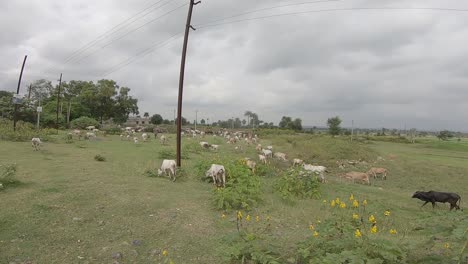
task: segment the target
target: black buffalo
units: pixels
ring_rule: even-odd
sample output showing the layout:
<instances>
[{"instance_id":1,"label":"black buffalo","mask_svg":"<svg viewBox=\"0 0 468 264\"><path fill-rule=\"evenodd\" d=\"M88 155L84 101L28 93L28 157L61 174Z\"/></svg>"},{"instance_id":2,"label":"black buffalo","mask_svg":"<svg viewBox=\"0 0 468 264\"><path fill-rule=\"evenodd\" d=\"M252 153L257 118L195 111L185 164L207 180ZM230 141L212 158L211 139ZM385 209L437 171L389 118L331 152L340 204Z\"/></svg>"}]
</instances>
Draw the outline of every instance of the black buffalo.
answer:
<instances>
[{"instance_id":1,"label":"black buffalo","mask_svg":"<svg viewBox=\"0 0 468 264\"><path fill-rule=\"evenodd\" d=\"M425 205L430 202L432 203L434 209L435 203L435 202L446 203L450 203L450 210L454 209L455 207L457 211L460 207L461 198L458 194L454 193L441 192L431 191L426 192L420 191L418 191L413 194L412 198L416 198L426 202L421 206L421 207ZM457 204L458 201L458 206Z\"/></svg>"}]
</instances>

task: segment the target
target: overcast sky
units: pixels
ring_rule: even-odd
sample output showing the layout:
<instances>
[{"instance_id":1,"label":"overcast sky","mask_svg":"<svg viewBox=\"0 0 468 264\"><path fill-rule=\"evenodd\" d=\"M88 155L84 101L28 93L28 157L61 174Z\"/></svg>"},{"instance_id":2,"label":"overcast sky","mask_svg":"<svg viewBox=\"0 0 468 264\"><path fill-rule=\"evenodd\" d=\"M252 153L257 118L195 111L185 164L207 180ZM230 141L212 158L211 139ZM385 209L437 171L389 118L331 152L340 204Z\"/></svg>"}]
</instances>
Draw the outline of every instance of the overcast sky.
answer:
<instances>
[{"instance_id":1,"label":"overcast sky","mask_svg":"<svg viewBox=\"0 0 468 264\"><path fill-rule=\"evenodd\" d=\"M245 110L256 112L262 120L277 124L283 115L302 118L304 125L325 126L327 118L338 115L343 119L343 126L351 126L352 119L357 127L380 128L412 128L434 130L447 129L468 131L468 12L421 10L366 10L317 12L252 20L204 28L200 25L242 13L281 5L313 1L297 0L280 1L268 0L204 0L194 8L192 25L199 25L198 29L190 33L185 82L183 115L192 121L198 108L198 118L208 118L212 121L242 116ZM23 78L22 91L32 81L42 78L56 81L62 71L64 80L96 80L107 78L116 80L120 86L127 86L139 101L140 112L160 113L165 118L172 119L177 100L180 60L183 38L179 37L149 54L108 75L104 75L120 63L184 30L188 5L178 8L190 0L98 0L17 0L0 2L0 90L15 90L23 57L27 54L28 58ZM237 17L222 22L304 11L372 7L427 7L468 9L468 2L449 0L371 0L343 0L276 8ZM93 46L70 61L65 60L75 51L149 6L159 3L125 23L123 29L96 40ZM142 27L118 40L121 36L138 27ZM174 9L170 14L156 20L160 16Z\"/></svg>"}]
</instances>

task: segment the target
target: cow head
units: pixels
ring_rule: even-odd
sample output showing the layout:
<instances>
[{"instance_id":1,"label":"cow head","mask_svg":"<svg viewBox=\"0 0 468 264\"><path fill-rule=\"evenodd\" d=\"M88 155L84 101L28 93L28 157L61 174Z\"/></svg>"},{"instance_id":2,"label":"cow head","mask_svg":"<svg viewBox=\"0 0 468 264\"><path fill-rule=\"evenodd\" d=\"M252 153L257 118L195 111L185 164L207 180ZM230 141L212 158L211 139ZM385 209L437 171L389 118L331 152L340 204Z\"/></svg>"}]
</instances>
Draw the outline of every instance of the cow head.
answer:
<instances>
[{"instance_id":1,"label":"cow head","mask_svg":"<svg viewBox=\"0 0 468 264\"><path fill-rule=\"evenodd\" d=\"M426 192L418 191L416 191L412 196L412 198L416 198L420 199L424 197L425 197Z\"/></svg>"},{"instance_id":2,"label":"cow head","mask_svg":"<svg viewBox=\"0 0 468 264\"><path fill-rule=\"evenodd\" d=\"M158 169L158 176L162 176L163 172L161 169Z\"/></svg>"}]
</instances>

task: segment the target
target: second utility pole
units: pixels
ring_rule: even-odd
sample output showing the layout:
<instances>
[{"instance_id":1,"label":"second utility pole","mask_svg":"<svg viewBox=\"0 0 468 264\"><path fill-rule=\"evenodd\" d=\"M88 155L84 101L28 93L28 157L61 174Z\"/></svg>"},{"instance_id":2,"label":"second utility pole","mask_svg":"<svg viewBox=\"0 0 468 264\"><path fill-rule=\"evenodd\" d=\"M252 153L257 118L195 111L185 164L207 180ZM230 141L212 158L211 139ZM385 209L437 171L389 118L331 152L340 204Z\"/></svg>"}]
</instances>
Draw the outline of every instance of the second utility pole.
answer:
<instances>
[{"instance_id":1,"label":"second utility pole","mask_svg":"<svg viewBox=\"0 0 468 264\"><path fill-rule=\"evenodd\" d=\"M191 27L194 31L196 29L191 26L191 21L193 6L198 4L202 1L194 2L194 0L190 0L190 2L187 19L185 31L183 47L182 54L180 71L179 88L178 102L177 123L177 141L176 162L178 167L182 166L181 165L181 137L182 115L182 104L183 88L184 80L185 64L189 32Z\"/></svg>"},{"instance_id":2,"label":"second utility pole","mask_svg":"<svg viewBox=\"0 0 468 264\"><path fill-rule=\"evenodd\" d=\"M56 121L57 131L58 133L59 125L59 110L60 94L61 86L62 76L62 72L60 76L59 83L57 97L57 102L56 117Z\"/></svg>"}]
</instances>

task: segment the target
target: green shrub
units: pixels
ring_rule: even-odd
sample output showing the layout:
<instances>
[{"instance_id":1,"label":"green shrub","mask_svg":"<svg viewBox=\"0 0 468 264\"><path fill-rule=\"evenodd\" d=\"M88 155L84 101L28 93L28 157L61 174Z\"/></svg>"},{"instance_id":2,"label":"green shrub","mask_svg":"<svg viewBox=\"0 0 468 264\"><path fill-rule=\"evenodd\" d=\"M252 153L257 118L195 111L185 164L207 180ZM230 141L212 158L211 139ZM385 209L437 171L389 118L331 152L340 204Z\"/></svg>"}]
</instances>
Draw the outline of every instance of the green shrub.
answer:
<instances>
[{"instance_id":1,"label":"green shrub","mask_svg":"<svg viewBox=\"0 0 468 264\"><path fill-rule=\"evenodd\" d=\"M98 154L94 156L94 158L96 161L100 161L101 162L106 161L106 158L103 156L99 154Z\"/></svg>"},{"instance_id":2,"label":"green shrub","mask_svg":"<svg viewBox=\"0 0 468 264\"><path fill-rule=\"evenodd\" d=\"M297 258L295 263L399 263L407 263L407 256L410 250L408 244L403 240L405 236L402 231L394 229L391 212L387 210L375 215L370 214L366 209L367 201L358 201L352 194L349 200L345 199L341 200L338 198L329 202L324 200L324 204L325 210L329 211L330 217L309 226L311 236L303 242L298 243Z\"/></svg>"},{"instance_id":3,"label":"green shrub","mask_svg":"<svg viewBox=\"0 0 468 264\"><path fill-rule=\"evenodd\" d=\"M256 170L255 174L259 176L266 177L274 177L278 175L279 171L273 166L269 166L262 163L257 163Z\"/></svg>"},{"instance_id":4,"label":"green shrub","mask_svg":"<svg viewBox=\"0 0 468 264\"><path fill-rule=\"evenodd\" d=\"M15 164L7 164L5 165L0 165L0 184L1 184L3 188L12 185L19 183L20 182L16 179L17 165Z\"/></svg>"},{"instance_id":5,"label":"green shrub","mask_svg":"<svg viewBox=\"0 0 468 264\"><path fill-rule=\"evenodd\" d=\"M52 129L44 129L36 130L33 124L21 121L18 121L16 127L16 131L13 130L13 121L1 118L0 119L0 140L17 141L30 141L32 138L37 137L44 141L50 141L53 139L49 136L56 133L57 135L57 131Z\"/></svg>"},{"instance_id":6,"label":"green shrub","mask_svg":"<svg viewBox=\"0 0 468 264\"><path fill-rule=\"evenodd\" d=\"M278 191L281 197L285 200L291 201L295 198L320 198L320 183L316 174L309 172L302 171L299 169L294 168L283 172L281 178L276 181L275 186L276 191Z\"/></svg>"},{"instance_id":7,"label":"green shrub","mask_svg":"<svg viewBox=\"0 0 468 264\"><path fill-rule=\"evenodd\" d=\"M275 240L272 235L271 220L268 216L266 218L258 216L243 215L241 211L237 212L236 231L223 237L223 245L227 245L222 250L222 254L224 257L226 263L247 263L270 264L286 263L281 259L278 253L279 251L277 245L274 244ZM227 218L223 213L223 219Z\"/></svg>"},{"instance_id":8,"label":"green shrub","mask_svg":"<svg viewBox=\"0 0 468 264\"><path fill-rule=\"evenodd\" d=\"M161 149L159 152L159 158L162 159L170 159L175 160L176 158L176 152L172 149ZM181 159L189 159L188 155L186 153L182 152L181 155Z\"/></svg>"},{"instance_id":9,"label":"green shrub","mask_svg":"<svg viewBox=\"0 0 468 264\"><path fill-rule=\"evenodd\" d=\"M255 175L240 161L231 161L220 163L226 168L226 184L225 188L218 188L214 190L214 200L215 206L219 209L229 210L232 209L244 209L249 210L261 200L261 188L259 176Z\"/></svg>"},{"instance_id":10,"label":"green shrub","mask_svg":"<svg viewBox=\"0 0 468 264\"><path fill-rule=\"evenodd\" d=\"M86 129L86 127L91 126L99 127L99 122L92 118L84 116L85 117L82 117L72 120L70 123L71 128L80 129Z\"/></svg>"},{"instance_id":11,"label":"green shrub","mask_svg":"<svg viewBox=\"0 0 468 264\"><path fill-rule=\"evenodd\" d=\"M64 138L65 142L68 144L73 143L73 138L72 134L68 133L66 134L65 134L63 138Z\"/></svg>"},{"instance_id":12,"label":"green shrub","mask_svg":"<svg viewBox=\"0 0 468 264\"><path fill-rule=\"evenodd\" d=\"M116 126L109 126L111 127L106 127L101 129L101 131L102 131L109 135L120 135L122 132L121 128L120 128Z\"/></svg>"}]
</instances>

